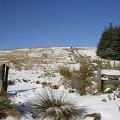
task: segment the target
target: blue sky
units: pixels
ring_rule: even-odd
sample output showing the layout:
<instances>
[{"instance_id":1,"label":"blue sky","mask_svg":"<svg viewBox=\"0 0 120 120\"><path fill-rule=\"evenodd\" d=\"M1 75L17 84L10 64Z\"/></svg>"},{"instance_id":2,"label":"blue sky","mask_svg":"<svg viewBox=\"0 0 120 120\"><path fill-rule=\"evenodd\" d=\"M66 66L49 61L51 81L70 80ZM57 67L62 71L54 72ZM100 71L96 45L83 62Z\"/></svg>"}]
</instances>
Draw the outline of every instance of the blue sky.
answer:
<instances>
[{"instance_id":1,"label":"blue sky","mask_svg":"<svg viewBox=\"0 0 120 120\"><path fill-rule=\"evenodd\" d=\"M0 0L0 48L2 49L13 48L36 47L60 46L84 46L95 47L98 43L102 32L106 25L107 27L111 21L114 25L120 25L120 0Z\"/></svg>"}]
</instances>

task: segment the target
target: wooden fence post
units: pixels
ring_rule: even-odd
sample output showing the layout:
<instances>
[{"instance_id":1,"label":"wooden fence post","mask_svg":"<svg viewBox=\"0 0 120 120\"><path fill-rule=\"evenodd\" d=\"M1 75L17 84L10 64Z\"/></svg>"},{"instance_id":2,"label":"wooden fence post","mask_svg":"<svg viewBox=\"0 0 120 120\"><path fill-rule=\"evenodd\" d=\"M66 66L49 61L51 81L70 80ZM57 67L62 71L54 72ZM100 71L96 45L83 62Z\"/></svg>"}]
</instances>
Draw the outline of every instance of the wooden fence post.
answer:
<instances>
[{"instance_id":1,"label":"wooden fence post","mask_svg":"<svg viewBox=\"0 0 120 120\"><path fill-rule=\"evenodd\" d=\"M101 91L101 68L98 68L97 73L97 88L100 93Z\"/></svg>"},{"instance_id":2,"label":"wooden fence post","mask_svg":"<svg viewBox=\"0 0 120 120\"><path fill-rule=\"evenodd\" d=\"M0 66L0 94L2 92L3 88L3 68L4 67Z\"/></svg>"},{"instance_id":3,"label":"wooden fence post","mask_svg":"<svg viewBox=\"0 0 120 120\"><path fill-rule=\"evenodd\" d=\"M7 91L8 83L8 75L9 67L4 64L1 66L0 67L0 94L2 92L6 92Z\"/></svg>"},{"instance_id":4,"label":"wooden fence post","mask_svg":"<svg viewBox=\"0 0 120 120\"><path fill-rule=\"evenodd\" d=\"M8 77L9 67L7 65L5 71L4 82L3 87L4 91L7 91L8 83Z\"/></svg>"}]
</instances>

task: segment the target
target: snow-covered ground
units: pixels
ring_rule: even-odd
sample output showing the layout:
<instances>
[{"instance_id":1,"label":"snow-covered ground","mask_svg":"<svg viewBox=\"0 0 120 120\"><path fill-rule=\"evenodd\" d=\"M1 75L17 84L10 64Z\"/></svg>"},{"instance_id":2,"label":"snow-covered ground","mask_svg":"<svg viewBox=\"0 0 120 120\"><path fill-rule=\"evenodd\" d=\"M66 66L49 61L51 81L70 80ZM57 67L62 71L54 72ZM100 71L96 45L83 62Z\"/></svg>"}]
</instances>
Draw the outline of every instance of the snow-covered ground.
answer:
<instances>
[{"instance_id":1,"label":"snow-covered ground","mask_svg":"<svg viewBox=\"0 0 120 120\"><path fill-rule=\"evenodd\" d=\"M96 49L94 48L77 48L74 52L74 56L71 52L71 48L67 47L68 48L62 47L53 47L49 48L41 48L21 49L14 50L0 51L1 56L0 60L2 59L1 63L5 62L3 60L7 59L3 56L5 55L13 55L19 57L21 60L21 55L24 55L24 57L28 57L27 61L25 65L33 64L33 66L28 69L24 68L19 70L12 66L10 67L8 80L9 79L10 81L14 81L14 85L9 85L8 89L8 93L10 97L12 104L15 104L22 113L20 120L32 120L32 118L30 114L29 115L26 108L28 101L33 100L35 100L34 99L38 93L43 93L41 92L44 88L45 87L50 87L42 85L43 82L60 85L59 86L59 87L56 91L64 92L72 99L76 101L76 103L79 107L83 107L86 108L87 112L90 113L100 113L101 117L101 120L120 120L120 99L116 98L114 100L114 93L107 95L109 94L99 95L92 95L80 96L79 94L75 93L69 93L68 89L61 84L62 76L61 77L58 71L58 69L62 66L67 66L71 68L69 69L74 69L78 70L80 66L80 64L75 62L76 61L75 57L79 57L79 55L86 56L88 56L95 60L96 56ZM91 118L87 118L86 120L92 120ZM8 65L12 65L11 64L7 62ZM112 75L113 71L111 71ZM39 84L36 82L40 82ZM111 100L109 98L110 96Z\"/></svg>"},{"instance_id":2,"label":"snow-covered ground","mask_svg":"<svg viewBox=\"0 0 120 120\"><path fill-rule=\"evenodd\" d=\"M94 59L95 57L96 59L96 48L84 48L77 51L84 56L88 56Z\"/></svg>"},{"instance_id":3,"label":"snow-covered ground","mask_svg":"<svg viewBox=\"0 0 120 120\"><path fill-rule=\"evenodd\" d=\"M101 71L101 73L107 75L111 75L116 76L114 75L119 76L120 76L120 71L118 70L107 70L105 69Z\"/></svg>"},{"instance_id":4,"label":"snow-covered ground","mask_svg":"<svg viewBox=\"0 0 120 120\"><path fill-rule=\"evenodd\" d=\"M86 108L86 111L89 113L100 113L101 117L101 120L119 120L120 116L120 99L117 99L117 97L114 101L114 95L112 94L110 94L111 100L109 100L108 94L95 96L88 95L86 96L80 96L74 93L68 93L68 92L65 88L61 86L58 90L59 91L63 91L67 93L70 98L71 99L75 101L76 101L77 105L80 107ZM42 85L33 83L26 83L22 82L14 85L9 86L8 88L8 92L11 97L10 98L13 104L16 104L14 105L18 106L19 110L24 111L26 110L26 106L27 102L34 99L36 94L40 94L43 88ZM21 120L28 120L28 119L32 120L32 119L29 114L26 113L21 116Z\"/></svg>"}]
</instances>

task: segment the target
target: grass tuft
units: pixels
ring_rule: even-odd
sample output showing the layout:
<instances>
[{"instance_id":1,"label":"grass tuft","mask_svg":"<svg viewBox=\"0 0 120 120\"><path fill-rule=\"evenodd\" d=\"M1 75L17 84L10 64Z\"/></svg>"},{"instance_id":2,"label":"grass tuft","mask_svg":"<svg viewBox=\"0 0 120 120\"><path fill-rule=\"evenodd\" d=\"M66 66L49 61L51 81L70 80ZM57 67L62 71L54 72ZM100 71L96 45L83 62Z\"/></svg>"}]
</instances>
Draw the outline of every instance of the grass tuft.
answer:
<instances>
[{"instance_id":1,"label":"grass tuft","mask_svg":"<svg viewBox=\"0 0 120 120\"><path fill-rule=\"evenodd\" d=\"M52 89L48 90L44 90L42 94L38 94L36 100L32 102L31 100L30 104L29 111L37 117L38 119L43 120L48 120L46 119L51 120L82 120L84 114L86 113L84 108L80 108L74 104L70 98L68 99L65 94L66 93L59 93L54 90L50 90Z\"/></svg>"}]
</instances>

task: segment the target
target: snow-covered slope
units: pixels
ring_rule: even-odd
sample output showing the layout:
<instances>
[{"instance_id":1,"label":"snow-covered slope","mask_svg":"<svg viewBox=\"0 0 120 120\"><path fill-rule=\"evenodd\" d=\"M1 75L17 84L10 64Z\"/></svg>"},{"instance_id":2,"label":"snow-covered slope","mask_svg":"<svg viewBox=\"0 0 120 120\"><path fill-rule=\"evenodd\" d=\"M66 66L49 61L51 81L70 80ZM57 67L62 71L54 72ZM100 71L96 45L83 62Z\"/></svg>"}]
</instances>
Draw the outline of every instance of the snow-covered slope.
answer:
<instances>
[{"instance_id":1,"label":"snow-covered slope","mask_svg":"<svg viewBox=\"0 0 120 120\"><path fill-rule=\"evenodd\" d=\"M63 85L62 84L63 77L61 76L60 75L58 71L61 66L66 66L71 68L69 69L76 69L78 70L80 68L79 59L84 56L85 57L89 57L95 60L96 56L96 49L94 48L82 48L60 47L52 47L50 48L35 48L19 49L0 51L0 64L5 63L9 65L10 66L9 75L8 77L9 81L13 81L14 83L13 85L9 85L8 90L9 95L12 103L15 104L22 113L20 120L32 120L32 118L26 111L27 102L30 100L35 98L36 94L41 93L41 91L45 88L50 88L54 85L58 85L58 87L57 91L65 92L65 93L69 95L70 98L74 99L79 107L81 107L81 106L86 108L88 113L100 113L101 117L101 120L120 120L120 99L118 98L114 98L114 94L94 95L80 96L79 94L75 93L69 93L69 89L68 89ZM89 119L85 119L88 120L92 120L90 117ZM111 100L108 98L111 97Z\"/></svg>"},{"instance_id":2,"label":"snow-covered slope","mask_svg":"<svg viewBox=\"0 0 120 120\"><path fill-rule=\"evenodd\" d=\"M107 94L106 95L90 96L91 95L84 96L80 96L74 93L68 93L68 91L63 87L61 87L57 90L62 92L64 92L63 91L67 93L70 99L75 100L78 106L81 107L85 108L88 113L100 113L101 117L101 120L119 120L120 116L120 100L116 98L116 100L114 100L114 95L112 94L110 95L111 99L110 101L109 98ZM40 85L33 83L27 83L21 82L23 83L17 83L17 84L13 86L9 86L8 91L8 93L16 96L11 96L11 98L12 102L18 106L20 110L24 111L26 108L27 102L34 99L36 95L37 94L39 93L40 94L44 88L39 84ZM25 120L28 119L32 120L32 118L27 113L22 116L21 115L21 120ZM90 119L87 120L91 120L91 117Z\"/></svg>"}]
</instances>

